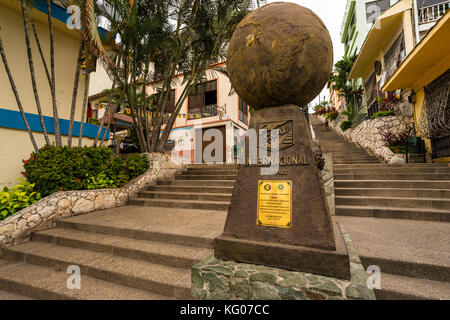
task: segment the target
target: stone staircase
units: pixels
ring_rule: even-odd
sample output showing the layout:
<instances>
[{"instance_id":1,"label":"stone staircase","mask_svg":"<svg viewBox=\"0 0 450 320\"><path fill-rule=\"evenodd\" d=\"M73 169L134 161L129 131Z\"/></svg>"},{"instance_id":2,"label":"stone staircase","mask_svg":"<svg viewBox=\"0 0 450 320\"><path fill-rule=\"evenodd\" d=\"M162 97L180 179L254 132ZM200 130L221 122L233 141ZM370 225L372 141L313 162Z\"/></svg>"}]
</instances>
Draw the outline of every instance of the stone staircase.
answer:
<instances>
[{"instance_id":1,"label":"stone staircase","mask_svg":"<svg viewBox=\"0 0 450 320\"><path fill-rule=\"evenodd\" d=\"M0 248L0 299L155 299L191 299L191 266L213 254L213 242L223 231L235 177L237 172L235 166L212 166L194 165L171 181L160 181L157 185L142 193L127 206L56 221L56 228L36 232L32 234L30 242L11 247ZM70 265L79 266L81 273L81 290L68 290L67 281L70 275L65 272Z\"/></svg>"},{"instance_id":2,"label":"stone staircase","mask_svg":"<svg viewBox=\"0 0 450 320\"><path fill-rule=\"evenodd\" d=\"M377 299L450 299L450 213L450 164L409 164L389 165L374 161L367 161L365 156L361 156L365 151L325 128L316 117L312 117L312 122L318 141L324 151L333 155L336 210L335 220L348 232L353 241L364 266L378 265L381 270L381 290L376 291Z\"/></svg>"}]
</instances>

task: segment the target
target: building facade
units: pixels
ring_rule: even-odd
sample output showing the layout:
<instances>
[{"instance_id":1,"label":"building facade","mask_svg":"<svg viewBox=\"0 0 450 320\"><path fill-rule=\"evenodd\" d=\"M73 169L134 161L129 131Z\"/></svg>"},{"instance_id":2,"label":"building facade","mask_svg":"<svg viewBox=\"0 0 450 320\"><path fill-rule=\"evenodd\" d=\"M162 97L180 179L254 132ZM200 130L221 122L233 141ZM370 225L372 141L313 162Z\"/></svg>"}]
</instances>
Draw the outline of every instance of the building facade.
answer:
<instances>
[{"instance_id":1,"label":"building facade","mask_svg":"<svg viewBox=\"0 0 450 320\"><path fill-rule=\"evenodd\" d=\"M39 147L44 146L45 142L37 111L31 80L26 47L21 9L18 1L0 0L0 24L5 52L26 116ZM0 160L1 164L0 177L0 186L11 186L19 183L17 179L22 177L20 173L23 169L22 159L27 159L34 150L26 130L24 122L21 116L4 67L0 62ZM76 65L80 40L80 31L68 29L66 22L70 15L64 8L52 3L52 11L54 30L55 58L56 97L63 143L66 143L67 139ZM37 85L46 128L49 134L50 141L54 142L53 116L51 95L46 75L30 25L30 38ZM43 52L47 57L50 50L50 46L47 16L47 6L45 0L38 0L33 2L33 14ZM83 102L84 76L80 76L73 134L77 141L81 117L81 106ZM83 132L84 144L92 144L92 138L97 134L98 126L85 123Z\"/></svg>"},{"instance_id":2,"label":"building facade","mask_svg":"<svg viewBox=\"0 0 450 320\"><path fill-rule=\"evenodd\" d=\"M218 142L222 147L222 156L218 163L233 163L238 154L237 139L245 134L248 129L250 117L249 107L231 88L231 84L227 76L218 72L208 73L207 82L198 86L185 101L176 120L168 141L173 145L172 154L185 163L201 163L205 161L203 154L208 145ZM167 115L169 115L184 88L182 81L183 74L177 75L179 85L172 87L172 97L169 105L166 109ZM158 83L150 83L147 88L148 96L156 93ZM220 133L223 139L217 142L214 138L209 139L208 134ZM224 62L211 67L225 66ZM207 133L209 129L217 129L212 131Z\"/></svg>"},{"instance_id":3,"label":"building facade","mask_svg":"<svg viewBox=\"0 0 450 320\"><path fill-rule=\"evenodd\" d=\"M367 108L367 113L370 119L373 114L379 111L380 99L383 95L381 89L386 82L414 48L415 44L413 17L413 4L411 0L401 0L378 17L372 27L356 60L352 70L349 76L350 79L355 79L362 78L364 89L363 103Z\"/></svg>"},{"instance_id":4,"label":"building facade","mask_svg":"<svg viewBox=\"0 0 450 320\"><path fill-rule=\"evenodd\" d=\"M397 0L380 0L376 1L370 0L348 0L346 4L346 8L342 25L341 34L341 41L344 45L345 51L345 56L350 56L357 55L360 51L366 38L366 37L377 18L393 5L399 1Z\"/></svg>"},{"instance_id":5,"label":"building facade","mask_svg":"<svg viewBox=\"0 0 450 320\"><path fill-rule=\"evenodd\" d=\"M414 121L417 135L423 138L434 162L450 162L450 43L449 39L450 29L450 14L448 11L424 37L408 56L382 88L384 92L402 89L411 90L411 101L414 106Z\"/></svg>"}]
</instances>

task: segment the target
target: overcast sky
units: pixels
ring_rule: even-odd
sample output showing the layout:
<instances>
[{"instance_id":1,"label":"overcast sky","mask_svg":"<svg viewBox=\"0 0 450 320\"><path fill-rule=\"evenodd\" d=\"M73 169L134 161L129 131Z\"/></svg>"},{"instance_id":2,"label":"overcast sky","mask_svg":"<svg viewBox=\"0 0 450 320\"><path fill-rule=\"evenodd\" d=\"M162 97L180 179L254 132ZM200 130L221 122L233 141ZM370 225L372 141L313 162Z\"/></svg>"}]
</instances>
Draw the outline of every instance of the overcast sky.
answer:
<instances>
[{"instance_id":1,"label":"overcast sky","mask_svg":"<svg viewBox=\"0 0 450 320\"><path fill-rule=\"evenodd\" d=\"M340 34L342 22L345 10L346 0L291 0L288 2L293 2L308 8L315 12L323 21L329 30L333 42L334 52L334 59L336 63L344 54L344 47L340 40ZM322 100L325 95L329 97L328 89L325 88L321 94ZM314 105L318 102L318 97L311 103ZM268 1L268 3L273 2L277 2L275 1Z\"/></svg>"}]
</instances>

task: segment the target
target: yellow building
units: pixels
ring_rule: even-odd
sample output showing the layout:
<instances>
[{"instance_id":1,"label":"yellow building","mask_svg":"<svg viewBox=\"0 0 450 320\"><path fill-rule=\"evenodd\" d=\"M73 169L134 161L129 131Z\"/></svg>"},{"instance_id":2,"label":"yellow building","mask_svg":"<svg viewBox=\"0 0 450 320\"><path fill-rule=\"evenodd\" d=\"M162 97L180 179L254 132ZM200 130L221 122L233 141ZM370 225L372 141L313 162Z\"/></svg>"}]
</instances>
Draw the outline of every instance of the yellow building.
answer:
<instances>
[{"instance_id":1,"label":"yellow building","mask_svg":"<svg viewBox=\"0 0 450 320\"><path fill-rule=\"evenodd\" d=\"M412 100L414 104L414 117L417 133L425 139L434 162L450 162L450 99L449 95L450 85L450 15L448 11L429 32L409 55L383 87L383 91L390 91L400 89L409 89L413 91Z\"/></svg>"},{"instance_id":2,"label":"yellow building","mask_svg":"<svg viewBox=\"0 0 450 320\"><path fill-rule=\"evenodd\" d=\"M401 63L413 49L415 45L415 30L413 22L413 2L410 0L401 0L387 10L377 18L368 34L349 76L350 79L356 79L360 78L364 79L364 103L367 107L368 116L371 117L374 113L379 111L379 101L378 97L382 94L381 89L384 84L397 69Z\"/></svg>"},{"instance_id":3,"label":"yellow building","mask_svg":"<svg viewBox=\"0 0 450 320\"><path fill-rule=\"evenodd\" d=\"M4 47L11 71L15 81L26 115L39 147L43 146L45 142L37 111L36 105L32 88L25 41L23 21L19 1L5 0L0 0L0 24ZM18 184L17 178L21 177L20 173L23 168L22 160L29 158L33 148L27 133L3 65L0 64L0 186ZM76 64L80 40L80 32L76 30L70 30L66 23L71 16L64 8L52 3L52 12L54 29L56 94L61 130L64 144L67 139ZM30 24L30 38L37 84L44 116L46 128L50 135L50 140L54 142L51 93ZM43 51L49 61L50 47L46 0L35 0L33 12L37 30ZM73 134L77 146L84 89L84 76L82 74L80 78ZM91 145L92 139L97 132L98 127L91 124L85 124L83 132L84 144Z\"/></svg>"}]
</instances>

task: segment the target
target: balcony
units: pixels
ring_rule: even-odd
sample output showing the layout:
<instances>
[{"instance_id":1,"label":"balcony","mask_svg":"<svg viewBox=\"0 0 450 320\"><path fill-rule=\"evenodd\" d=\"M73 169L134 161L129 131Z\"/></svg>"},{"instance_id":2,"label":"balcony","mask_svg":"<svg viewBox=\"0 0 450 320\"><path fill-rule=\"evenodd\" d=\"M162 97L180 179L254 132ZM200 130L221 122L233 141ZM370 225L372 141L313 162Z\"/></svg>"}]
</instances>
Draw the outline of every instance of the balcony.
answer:
<instances>
[{"instance_id":1,"label":"balcony","mask_svg":"<svg viewBox=\"0 0 450 320\"><path fill-rule=\"evenodd\" d=\"M419 23L419 24L423 24L432 23L438 21L449 9L450 5L450 1L443 1L443 2L424 7L418 9Z\"/></svg>"}]
</instances>

